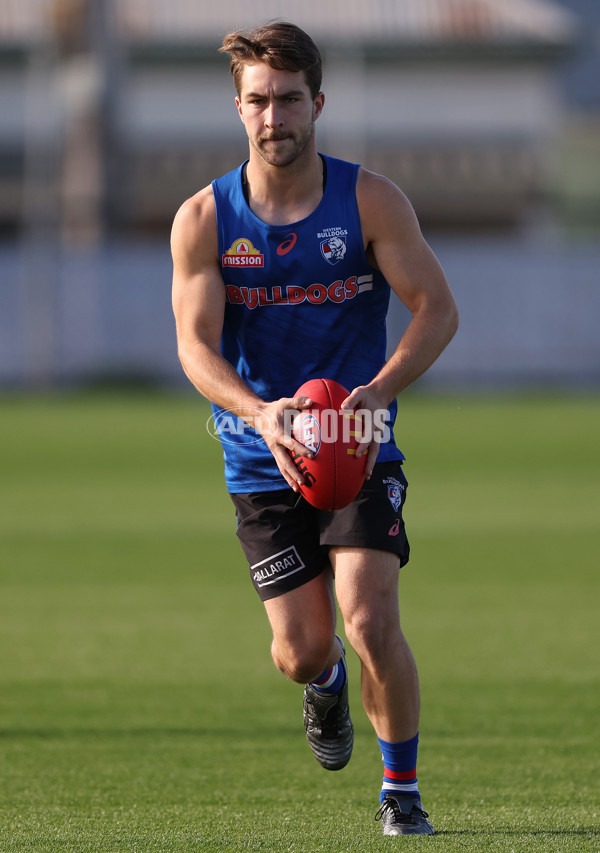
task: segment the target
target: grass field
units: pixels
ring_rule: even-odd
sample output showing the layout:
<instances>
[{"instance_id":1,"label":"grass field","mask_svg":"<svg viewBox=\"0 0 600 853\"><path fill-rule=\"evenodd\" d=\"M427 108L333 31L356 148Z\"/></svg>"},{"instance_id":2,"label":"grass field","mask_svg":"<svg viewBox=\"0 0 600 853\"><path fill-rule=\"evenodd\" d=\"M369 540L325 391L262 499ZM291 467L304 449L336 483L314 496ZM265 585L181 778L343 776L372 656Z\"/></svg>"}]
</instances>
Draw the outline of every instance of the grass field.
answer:
<instances>
[{"instance_id":1,"label":"grass field","mask_svg":"<svg viewBox=\"0 0 600 853\"><path fill-rule=\"evenodd\" d=\"M375 741L359 702L357 658L350 652L351 697L356 733L355 755L347 769L331 775L318 766L305 742L301 718L301 691L276 672L269 659L269 632L235 537L233 517L222 482L220 449L204 428L209 412L199 398L144 395L1 399L0 560L0 851L164 852L203 851L379 851L418 844L437 851L600 851L600 680L599 473L600 399L591 397L483 399L465 395L432 399L413 393L404 398L397 433L408 458L409 500L406 511L413 556L401 579L403 623L420 665L423 699L419 776L424 802L438 833L429 839L384 839L374 819L382 768Z\"/></svg>"}]
</instances>

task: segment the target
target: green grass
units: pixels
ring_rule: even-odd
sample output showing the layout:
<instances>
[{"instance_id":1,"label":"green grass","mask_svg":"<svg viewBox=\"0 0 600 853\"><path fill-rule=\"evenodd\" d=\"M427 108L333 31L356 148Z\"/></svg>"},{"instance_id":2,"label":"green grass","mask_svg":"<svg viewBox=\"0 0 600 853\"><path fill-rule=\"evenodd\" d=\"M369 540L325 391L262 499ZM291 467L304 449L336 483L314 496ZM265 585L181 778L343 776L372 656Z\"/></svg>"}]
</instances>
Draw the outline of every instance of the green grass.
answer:
<instances>
[{"instance_id":1,"label":"green grass","mask_svg":"<svg viewBox=\"0 0 600 853\"><path fill-rule=\"evenodd\" d=\"M597 398L432 399L411 393L402 400L397 434L408 459L409 499L406 512L413 558L401 577L403 623L419 662L423 696L419 774L423 799L439 833L431 839L384 839L373 818L382 771L376 743L359 702L357 658L349 653L356 749L348 769L331 775L317 765L304 740L300 711L301 691L277 673L269 660L269 630L235 537L233 513L222 483L220 450L204 429L209 412L199 399L149 395L1 399L0 554L0 850L107 853L221 851L378 851L421 843L438 851L600 851L599 733L599 468L600 402Z\"/></svg>"}]
</instances>

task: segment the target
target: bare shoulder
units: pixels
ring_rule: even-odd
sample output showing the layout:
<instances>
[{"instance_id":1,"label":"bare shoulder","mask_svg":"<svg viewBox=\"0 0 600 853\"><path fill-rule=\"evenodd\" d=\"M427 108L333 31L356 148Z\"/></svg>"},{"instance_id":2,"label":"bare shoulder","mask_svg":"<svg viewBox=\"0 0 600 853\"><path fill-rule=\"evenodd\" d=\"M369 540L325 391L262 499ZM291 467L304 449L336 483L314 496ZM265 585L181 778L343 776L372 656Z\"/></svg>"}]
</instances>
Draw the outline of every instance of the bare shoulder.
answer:
<instances>
[{"instance_id":1,"label":"bare shoulder","mask_svg":"<svg viewBox=\"0 0 600 853\"><path fill-rule=\"evenodd\" d=\"M392 288L405 304L412 310L426 294L435 294L436 299L447 293L447 285L443 271L422 233L414 210L406 195L389 179L361 169L357 185L357 197L362 231L368 259L373 266L381 271Z\"/></svg>"},{"instance_id":2,"label":"bare shoulder","mask_svg":"<svg viewBox=\"0 0 600 853\"><path fill-rule=\"evenodd\" d=\"M413 208L409 200L399 187L386 177L368 170L361 167L358 175L356 193L363 234L369 243L376 234L389 229L399 230L407 236L413 236L420 233L418 222Z\"/></svg>"},{"instance_id":3,"label":"bare shoulder","mask_svg":"<svg viewBox=\"0 0 600 853\"><path fill-rule=\"evenodd\" d=\"M171 234L171 246L173 257L176 262L182 260L186 257L216 255L218 242L217 233L216 210L212 186L209 185L185 201L176 213L173 223Z\"/></svg>"}]
</instances>

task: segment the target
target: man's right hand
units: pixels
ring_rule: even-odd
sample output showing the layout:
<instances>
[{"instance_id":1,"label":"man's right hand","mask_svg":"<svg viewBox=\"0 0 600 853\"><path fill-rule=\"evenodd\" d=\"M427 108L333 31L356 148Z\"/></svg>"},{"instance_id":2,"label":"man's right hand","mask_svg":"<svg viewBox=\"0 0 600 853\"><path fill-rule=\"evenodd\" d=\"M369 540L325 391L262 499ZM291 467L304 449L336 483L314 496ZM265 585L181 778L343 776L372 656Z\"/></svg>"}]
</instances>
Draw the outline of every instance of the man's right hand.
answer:
<instances>
[{"instance_id":1,"label":"man's right hand","mask_svg":"<svg viewBox=\"0 0 600 853\"><path fill-rule=\"evenodd\" d=\"M261 434L273 456L282 475L288 484L295 492L299 492L299 486L304 485L304 478L294 463L291 454L312 458L312 453L292 436L291 429L294 411L300 411L311 407L314 403L311 399L304 396L290 398L281 398L272 402L263 404L260 408L255 428Z\"/></svg>"}]
</instances>

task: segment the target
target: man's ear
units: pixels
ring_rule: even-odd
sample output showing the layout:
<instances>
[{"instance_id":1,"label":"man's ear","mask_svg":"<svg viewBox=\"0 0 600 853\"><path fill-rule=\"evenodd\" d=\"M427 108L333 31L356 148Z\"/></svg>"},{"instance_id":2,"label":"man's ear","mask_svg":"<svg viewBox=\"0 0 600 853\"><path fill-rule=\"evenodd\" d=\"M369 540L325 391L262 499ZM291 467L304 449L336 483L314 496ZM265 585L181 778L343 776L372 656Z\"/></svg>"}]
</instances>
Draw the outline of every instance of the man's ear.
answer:
<instances>
[{"instance_id":1,"label":"man's ear","mask_svg":"<svg viewBox=\"0 0 600 853\"><path fill-rule=\"evenodd\" d=\"M313 122L319 117L323 110L325 98L324 92L320 92L313 103Z\"/></svg>"}]
</instances>

